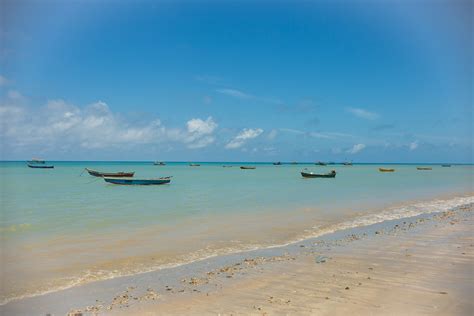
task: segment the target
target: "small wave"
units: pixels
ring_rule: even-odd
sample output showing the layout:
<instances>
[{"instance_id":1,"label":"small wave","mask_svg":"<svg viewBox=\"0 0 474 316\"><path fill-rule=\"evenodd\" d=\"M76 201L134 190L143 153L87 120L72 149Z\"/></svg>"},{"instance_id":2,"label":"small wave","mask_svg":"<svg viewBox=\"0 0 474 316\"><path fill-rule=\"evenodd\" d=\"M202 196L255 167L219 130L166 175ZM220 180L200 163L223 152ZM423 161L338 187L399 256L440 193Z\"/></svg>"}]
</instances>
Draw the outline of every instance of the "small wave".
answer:
<instances>
[{"instance_id":1,"label":"small wave","mask_svg":"<svg viewBox=\"0 0 474 316\"><path fill-rule=\"evenodd\" d=\"M263 249L282 247L309 239L319 237L339 231L352 228L368 226L390 220L394 220L426 214L451 210L460 206L474 203L474 196L460 197L448 199L440 199L401 206L393 207L386 209L381 212L363 215L351 220L329 226L325 228L315 226L297 238L282 244L267 245L253 244L239 245L235 247L227 247L216 249L208 247L189 254L184 257L180 258L175 262L149 266L140 265L128 270L114 270L84 271L80 277L63 279L63 285L54 287L47 290L39 290L35 292L19 296L3 298L0 302L0 306L12 301L46 294L68 289L77 286L82 285L96 281L102 281L115 278L136 275L160 270L173 268L224 255L234 254Z\"/></svg>"}]
</instances>

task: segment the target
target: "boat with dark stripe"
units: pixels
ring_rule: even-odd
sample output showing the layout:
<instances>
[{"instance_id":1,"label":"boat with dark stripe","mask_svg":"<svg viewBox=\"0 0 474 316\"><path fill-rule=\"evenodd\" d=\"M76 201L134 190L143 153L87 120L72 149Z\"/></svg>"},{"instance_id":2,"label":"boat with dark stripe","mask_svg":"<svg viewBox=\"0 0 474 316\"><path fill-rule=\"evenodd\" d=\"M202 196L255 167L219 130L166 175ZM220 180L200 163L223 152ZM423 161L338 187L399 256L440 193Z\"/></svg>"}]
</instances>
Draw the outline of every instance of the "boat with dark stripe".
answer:
<instances>
[{"instance_id":1,"label":"boat with dark stripe","mask_svg":"<svg viewBox=\"0 0 474 316\"><path fill-rule=\"evenodd\" d=\"M117 172L113 173L109 172L102 172L87 168L84 169L91 175L97 177L133 177L135 172Z\"/></svg>"},{"instance_id":2,"label":"boat with dark stripe","mask_svg":"<svg viewBox=\"0 0 474 316\"><path fill-rule=\"evenodd\" d=\"M125 178L114 178L104 177L103 179L107 182L109 183L121 185L159 185L166 184L170 183L171 179L171 177L164 177L151 179L147 179Z\"/></svg>"},{"instance_id":3,"label":"boat with dark stripe","mask_svg":"<svg viewBox=\"0 0 474 316\"><path fill-rule=\"evenodd\" d=\"M48 165L40 163L36 164L27 163L28 167L31 168L47 169L51 169L54 168L54 165Z\"/></svg>"}]
</instances>

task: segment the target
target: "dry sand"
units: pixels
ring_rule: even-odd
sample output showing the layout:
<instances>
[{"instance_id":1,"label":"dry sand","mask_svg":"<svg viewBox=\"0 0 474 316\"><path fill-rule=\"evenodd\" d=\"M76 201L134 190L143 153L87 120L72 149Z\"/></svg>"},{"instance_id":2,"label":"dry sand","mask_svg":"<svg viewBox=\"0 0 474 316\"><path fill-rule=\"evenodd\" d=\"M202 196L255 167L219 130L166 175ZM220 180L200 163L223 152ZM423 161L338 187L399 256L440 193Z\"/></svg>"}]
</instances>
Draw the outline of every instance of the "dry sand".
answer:
<instances>
[{"instance_id":1,"label":"dry sand","mask_svg":"<svg viewBox=\"0 0 474 316\"><path fill-rule=\"evenodd\" d=\"M347 236L341 240L321 241L308 245L297 245L302 250L296 255L291 254L269 258L256 258L208 272L206 276L197 276L193 279L182 280L181 285L151 299L134 298L131 291L126 303L109 304L110 309L100 311L120 315L348 315L474 315L473 295L474 291L474 220L471 206L425 218L413 218L391 223L385 229Z\"/></svg>"}]
</instances>

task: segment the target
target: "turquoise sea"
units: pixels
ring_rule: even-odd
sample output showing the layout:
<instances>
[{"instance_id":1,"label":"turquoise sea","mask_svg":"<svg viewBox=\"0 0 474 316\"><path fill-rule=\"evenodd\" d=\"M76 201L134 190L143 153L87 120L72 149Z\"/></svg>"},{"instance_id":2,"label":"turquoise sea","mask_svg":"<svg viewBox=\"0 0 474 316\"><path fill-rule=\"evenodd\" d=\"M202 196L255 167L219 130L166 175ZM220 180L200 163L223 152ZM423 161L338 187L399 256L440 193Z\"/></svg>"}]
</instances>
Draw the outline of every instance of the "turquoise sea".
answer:
<instances>
[{"instance_id":1,"label":"turquoise sea","mask_svg":"<svg viewBox=\"0 0 474 316\"><path fill-rule=\"evenodd\" d=\"M31 169L23 162L0 162L1 215L0 222L2 277L1 302L58 290L88 282L170 267L221 254L284 244L347 227L365 225L389 219L442 210L461 204L472 202L474 167L470 165L453 165L449 168L433 165L431 171L418 171L415 165L402 164L390 165L365 164L317 166L313 164L287 164L275 166L270 163L244 163L256 166L256 170L240 170L241 163L203 163L198 167L191 167L186 163L169 163L165 166L155 166L150 162L53 162L55 169ZM135 171L135 177L173 176L171 184L160 186L120 186L107 183L84 172L85 167L106 171ZM303 168L322 172L337 170L336 179L304 179L299 174ZM377 170L381 167L397 169L395 173L382 173Z\"/></svg>"}]
</instances>

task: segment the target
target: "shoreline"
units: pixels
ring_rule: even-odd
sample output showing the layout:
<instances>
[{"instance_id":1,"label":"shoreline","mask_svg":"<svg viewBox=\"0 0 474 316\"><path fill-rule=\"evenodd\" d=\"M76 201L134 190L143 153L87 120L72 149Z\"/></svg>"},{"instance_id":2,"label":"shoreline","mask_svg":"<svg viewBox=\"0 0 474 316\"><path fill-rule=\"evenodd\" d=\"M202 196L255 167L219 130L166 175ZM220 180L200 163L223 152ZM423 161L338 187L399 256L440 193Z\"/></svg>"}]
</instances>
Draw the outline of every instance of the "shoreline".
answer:
<instances>
[{"instance_id":1,"label":"shoreline","mask_svg":"<svg viewBox=\"0 0 474 316\"><path fill-rule=\"evenodd\" d=\"M285 245L218 256L193 262L176 267L100 281L90 283L38 296L11 301L4 305L0 306L0 311L4 310L8 314L22 315L41 314L65 314L75 308L84 311L114 312L123 308L118 306L132 306L141 302L149 303L169 294L174 295L186 293L173 290L182 287L182 279L190 280L192 286L205 286L210 284L200 280L205 280L202 275L206 276L212 270L220 271L223 267L233 266L238 263L242 264L246 260L257 260L258 265L274 262L289 262L301 257L301 252L314 248L317 243L319 248L327 242L341 243L354 241L352 237L347 240L347 236L360 236L355 240L360 240L362 235L367 239L378 231L382 231L391 225L400 225L404 222L411 221L427 222L443 213L449 212L460 213L464 206L459 206L453 211L446 210L409 217L387 220L366 226L349 228ZM116 299L117 292L128 293L127 288L133 288L133 299L127 299L126 304L111 303L124 300ZM234 275L225 277L223 284L238 279L243 276ZM202 276L196 279L196 275Z\"/></svg>"},{"instance_id":2,"label":"shoreline","mask_svg":"<svg viewBox=\"0 0 474 316\"><path fill-rule=\"evenodd\" d=\"M190 253L178 261L174 262L162 263L157 266L149 266L130 271L113 270L109 271L99 271L101 274L98 280L94 273L89 276L80 277L65 285L56 287L48 290L41 290L32 294L30 293L7 299L0 304L0 308L12 302L38 297L72 289L90 284L123 278L132 277L164 270L175 269L183 266L192 265L199 262L209 260L220 260L217 258L227 256L240 255L251 252L268 250L291 246L291 245L313 239L323 237L353 228L362 228L386 221L391 220L433 213L451 209L451 208L470 203L474 203L474 192L465 192L461 193L447 193L439 195L435 198L417 199L411 199L384 207L362 207L368 211L358 212L353 217L343 221L321 226L313 226L303 230L297 235L285 241L274 244L250 244L244 247L209 250L208 254L202 253L202 249Z\"/></svg>"}]
</instances>

